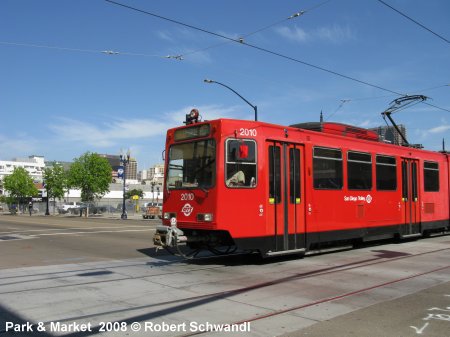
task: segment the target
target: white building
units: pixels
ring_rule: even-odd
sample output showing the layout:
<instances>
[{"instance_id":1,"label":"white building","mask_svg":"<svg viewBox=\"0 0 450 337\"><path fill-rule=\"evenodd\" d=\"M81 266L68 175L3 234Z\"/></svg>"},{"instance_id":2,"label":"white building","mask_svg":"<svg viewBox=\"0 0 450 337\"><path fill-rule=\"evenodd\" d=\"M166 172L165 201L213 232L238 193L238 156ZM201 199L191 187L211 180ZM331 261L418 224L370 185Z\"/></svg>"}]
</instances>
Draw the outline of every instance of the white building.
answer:
<instances>
[{"instance_id":1,"label":"white building","mask_svg":"<svg viewBox=\"0 0 450 337\"><path fill-rule=\"evenodd\" d=\"M22 167L27 171L34 182L38 183L43 181L43 172L45 167L44 158L43 156L37 156L33 155L26 158L18 158L8 161L0 160L0 181L3 181L4 177L12 174L15 168Z\"/></svg>"},{"instance_id":2,"label":"white building","mask_svg":"<svg viewBox=\"0 0 450 337\"><path fill-rule=\"evenodd\" d=\"M11 175L15 168L21 167L25 169L29 174L35 183L41 183L43 180L43 172L45 167L44 158L43 156L37 156L33 155L26 158L16 158L12 160L8 161L0 160L0 195L4 194L2 186L2 182L5 176Z\"/></svg>"},{"instance_id":3,"label":"white building","mask_svg":"<svg viewBox=\"0 0 450 337\"><path fill-rule=\"evenodd\" d=\"M149 181L152 182L153 182L159 185L162 185L164 180L164 164L157 164L148 169L147 176Z\"/></svg>"}]
</instances>

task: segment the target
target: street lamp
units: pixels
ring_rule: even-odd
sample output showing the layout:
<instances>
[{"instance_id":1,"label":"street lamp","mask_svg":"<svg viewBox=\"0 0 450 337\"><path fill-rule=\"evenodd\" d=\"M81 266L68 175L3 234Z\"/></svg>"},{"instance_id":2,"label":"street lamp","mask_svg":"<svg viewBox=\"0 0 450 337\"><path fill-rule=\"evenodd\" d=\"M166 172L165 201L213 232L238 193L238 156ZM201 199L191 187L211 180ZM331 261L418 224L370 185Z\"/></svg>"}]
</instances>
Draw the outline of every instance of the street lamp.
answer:
<instances>
[{"instance_id":1,"label":"street lamp","mask_svg":"<svg viewBox=\"0 0 450 337\"><path fill-rule=\"evenodd\" d=\"M127 220L127 216L125 204L125 195L126 175L126 168L130 160L130 150L128 150L126 155L121 153L120 156L120 162L123 168L123 197L122 210L121 219L125 220L126 218Z\"/></svg>"},{"instance_id":2,"label":"street lamp","mask_svg":"<svg viewBox=\"0 0 450 337\"><path fill-rule=\"evenodd\" d=\"M49 192L48 187L44 179L43 184L44 188L45 186L46 194L46 208L45 215L48 216L50 215L49 208Z\"/></svg>"},{"instance_id":3,"label":"street lamp","mask_svg":"<svg viewBox=\"0 0 450 337\"><path fill-rule=\"evenodd\" d=\"M220 85L228 89L234 93L238 96L250 106L254 109L255 122L256 120L257 122L257 106L252 104L232 88L222 83L209 79L204 79L204 82L207 83L215 83Z\"/></svg>"},{"instance_id":4,"label":"street lamp","mask_svg":"<svg viewBox=\"0 0 450 337\"><path fill-rule=\"evenodd\" d=\"M156 205L154 203L154 187L156 184L153 180L151 183L152 200L152 206Z\"/></svg>"}]
</instances>

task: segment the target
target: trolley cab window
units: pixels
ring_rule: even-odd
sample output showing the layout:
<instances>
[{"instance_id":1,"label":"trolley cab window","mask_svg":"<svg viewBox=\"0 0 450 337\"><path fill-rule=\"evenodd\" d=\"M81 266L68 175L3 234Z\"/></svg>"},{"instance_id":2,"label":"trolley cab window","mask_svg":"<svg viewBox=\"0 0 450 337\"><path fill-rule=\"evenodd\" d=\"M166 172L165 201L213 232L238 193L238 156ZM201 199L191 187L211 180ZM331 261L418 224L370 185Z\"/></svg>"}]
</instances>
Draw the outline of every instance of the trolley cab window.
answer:
<instances>
[{"instance_id":1,"label":"trolley cab window","mask_svg":"<svg viewBox=\"0 0 450 337\"><path fill-rule=\"evenodd\" d=\"M257 158L256 145L255 141L251 140L233 139L228 139L226 142L226 163L225 182L227 187L255 187L256 185Z\"/></svg>"},{"instance_id":2,"label":"trolley cab window","mask_svg":"<svg viewBox=\"0 0 450 337\"><path fill-rule=\"evenodd\" d=\"M167 188L172 189L199 188L210 188L215 184L216 160L216 148L215 141L210 139L173 145L169 148L167 179Z\"/></svg>"}]
</instances>

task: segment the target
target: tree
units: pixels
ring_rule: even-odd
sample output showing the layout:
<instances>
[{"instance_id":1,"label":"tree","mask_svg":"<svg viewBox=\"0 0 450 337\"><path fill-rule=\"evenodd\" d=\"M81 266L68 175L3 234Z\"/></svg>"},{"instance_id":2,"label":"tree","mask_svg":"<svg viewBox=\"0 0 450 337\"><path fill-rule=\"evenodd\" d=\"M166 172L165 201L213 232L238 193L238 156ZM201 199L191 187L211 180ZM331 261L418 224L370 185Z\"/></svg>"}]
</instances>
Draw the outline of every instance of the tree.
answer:
<instances>
[{"instance_id":1,"label":"tree","mask_svg":"<svg viewBox=\"0 0 450 337\"><path fill-rule=\"evenodd\" d=\"M131 190L127 192L126 191L125 198L127 199L131 199L132 197L132 196L136 195L140 197L141 198L143 198L143 190L137 189L133 189Z\"/></svg>"},{"instance_id":2,"label":"tree","mask_svg":"<svg viewBox=\"0 0 450 337\"><path fill-rule=\"evenodd\" d=\"M16 167L11 175L5 176L3 182L3 186L4 190L9 191L10 202L17 202L19 205L24 203L30 198L38 195L38 190L34 184L33 180L25 169L21 167Z\"/></svg>"},{"instance_id":3,"label":"tree","mask_svg":"<svg viewBox=\"0 0 450 337\"><path fill-rule=\"evenodd\" d=\"M48 199L52 198L56 199L60 199L64 197L65 192L68 188L68 179L67 174L64 170L63 166L59 164L55 164L54 166L50 167L44 169L44 173L43 175L45 183L45 187L47 192L47 197Z\"/></svg>"},{"instance_id":4,"label":"tree","mask_svg":"<svg viewBox=\"0 0 450 337\"><path fill-rule=\"evenodd\" d=\"M43 174L48 197L51 198L56 198L60 199L63 198L66 191L68 187L68 177L62 165L58 164L53 165L55 166L49 167L44 169L44 174Z\"/></svg>"},{"instance_id":5,"label":"tree","mask_svg":"<svg viewBox=\"0 0 450 337\"><path fill-rule=\"evenodd\" d=\"M81 200L85 202L93 202L95 198L99 198L109 191L109 185L112 179L112 168L106 158L102 158L97 153L86 152L85 154L75 159L68 172L68 178L69 186L72 187L81 189Z\"/></svg>"}]
</instances>

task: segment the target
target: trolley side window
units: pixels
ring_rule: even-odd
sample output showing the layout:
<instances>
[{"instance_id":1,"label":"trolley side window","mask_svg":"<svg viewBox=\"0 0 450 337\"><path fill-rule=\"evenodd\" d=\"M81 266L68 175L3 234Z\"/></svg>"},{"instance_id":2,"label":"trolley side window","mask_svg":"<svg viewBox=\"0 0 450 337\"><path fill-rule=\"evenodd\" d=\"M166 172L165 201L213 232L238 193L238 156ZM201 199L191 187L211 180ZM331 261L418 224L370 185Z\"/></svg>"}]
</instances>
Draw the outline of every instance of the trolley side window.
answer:
<instances>
[{"instance_id":1,"label":"trolley side window","mask_svg":"<svg viewBox=\"0 0 450 337\"><path fill-rule=\"evenodd\" d=\"M257 180L257 156L256 143L254 140L228 139L226 142L226 167L225 180L226 186L234 188L243 187L252 188L256 186Z\"/></svg>"},{"instance_id":2,"label":"trolley side window","mask_svg":"<svg viewBox=\"0 0 450 337\"><path fill-rule=\"evenodd\" d=\"M347 172L348 176L347 178L348 190L372 190L372 159L371 154L367 153L354 152L350 151L347 154Z\"/></svg>"},{"instance_id":3,"label":"trolley side window","mask_svg":"<svg viewBox=\"0 0 450 337\"><path fill-rule=\"evenodd\" d=\"M377 155L376 158L376 186L377 190L391 191L395 191L397 188L397 166L395 157L391 157L387 156Z\"/></svg>"},{"instance_id":4,"label":"trolley side window","mask_svg":"<svg viewBox=\"0 0 450 337\"><path fill-rule=\"evenodd\" d=\"M289 151L289 192L290 202L294 204L299 204L301 199L300 190L301 186L300 177L300 150L296 148L290 148Z\"/></svg>"},{"instance_id":5,"label":"trolley side window","mask_svg":"<svg viewBox=\"0 0 450 337\"><path fill-rule=\"evenodd\" d=\"M439 190L439 164L436 162L424 162L424 190L427 192L438 192Z\"/></svg>"},{"instance_id":6,"label":"trolley side window","mask_svg":"<svg viewBox=\"0 0 450 337\"><path fill-rule=\"evenodd\" d=\"M315 147L313 151L313 172L314 188L319 189L338 190L343 188L343 175L342 152L340 149L325 148L319 147Z\"/></svg>"},{"instance_id":7,"label":"trolley side window","mask_svg":"<svg viewBox=\"0 0 450 337\"><path fill-rule=\"evenodd\" d=\"M278 204L281 200L281 171L280 150L280 146L269 146L269 200L271 204Z\"/></svg>"}]
</instances>

